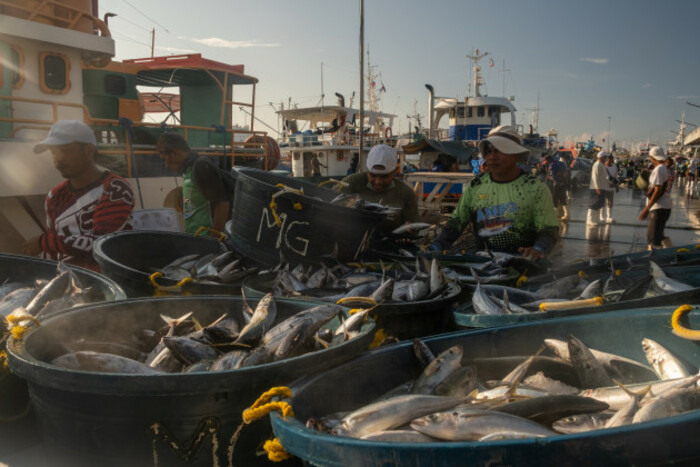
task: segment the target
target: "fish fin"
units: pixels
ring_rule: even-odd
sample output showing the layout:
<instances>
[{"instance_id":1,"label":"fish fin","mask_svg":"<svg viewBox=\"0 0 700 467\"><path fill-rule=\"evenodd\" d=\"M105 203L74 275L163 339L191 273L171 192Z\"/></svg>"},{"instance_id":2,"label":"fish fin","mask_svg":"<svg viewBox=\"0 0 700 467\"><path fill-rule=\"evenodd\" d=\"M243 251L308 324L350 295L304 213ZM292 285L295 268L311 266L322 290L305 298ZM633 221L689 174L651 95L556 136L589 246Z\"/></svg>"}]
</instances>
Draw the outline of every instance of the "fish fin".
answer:
<instances>
[{"instance_id":1,"label":"fish fin","mask_svg":"<svg viewBox=\"0 0 700 467\"><path fill-rule=\"evenodd\" d=\"M646 395L651 393L652 384L649 384L644 388L638 391L633 391L624 386L623 384L615 379L611 380L626 393L632 397L639 400L646 396Z\"/></svg>"}]
</instances>

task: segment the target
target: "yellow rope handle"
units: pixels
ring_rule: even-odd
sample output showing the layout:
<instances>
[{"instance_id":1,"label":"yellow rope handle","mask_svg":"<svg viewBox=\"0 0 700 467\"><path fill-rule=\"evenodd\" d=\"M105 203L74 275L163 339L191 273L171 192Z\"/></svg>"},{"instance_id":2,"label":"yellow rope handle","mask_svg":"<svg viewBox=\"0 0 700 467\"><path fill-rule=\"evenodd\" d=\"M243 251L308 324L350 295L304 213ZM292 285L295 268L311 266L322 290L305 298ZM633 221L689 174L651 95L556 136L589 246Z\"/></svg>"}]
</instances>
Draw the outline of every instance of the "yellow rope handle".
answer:
<instances>
[{"instance_id":1,"label":"yellow rope handle","mask_svg":"<svg viewBox=\"0 0 700 467\"><path fill-rule=\"evenodd\" d=\"M582 270L579 270L577 274L579 278L584 279L588 278L588 276L586 272Z\"/></svg>"},{"instance_id":2,"label":"yellow rope handle","mask_svg":"<svg viewBox=\"0 0 700 467\"><path fill-rule=\"evenodd\" d=\"M273 462L280 462L288 459L292 457L292 455L286 452L280 442L278 438L273 438L275 439L265 441L263 448L268 455L268 459Z\"/></svg>"},{"instance_id":3,"label":"yellow rope handle","mask_svg":"<svg viewBox=\"0 0 700 467\"><path fill-rule=\"evenodd\" d=\"M281 183L276 185L277 188L281 188L281 191L276 192L272 195L271 200L269 204L273 217L277 226L281 227L282 223L280 218L277 212L278 205L276 201L276 198L286 193L294 193L303 196L304 194L303 189L297 189L291 188ZM297 210L303 209L301 203L296 202L298 203L294 203L293 208Z\"/></svg>"},{"instance_id":4,"label":"yellow rope handle","mask_svg":"<svg viewBox=\"0 0 700 467\"><path fill-rule=\"evenodd\" d=\"M41 322L33 316L27 313L24 307L18 307L11 313L5 317L5 319L9 325L8 327L13 338L17 340L21 339L32 327L32 325L40 326ZM29 325L21 324L27 321L31 322Z\"/></svg>"},{"instance_id":5,"label":"yellow rope handle","mask_svg":"<svg viewBox=\"0 0 700 467\"><path fill-rule=\"evenodd\" d=\"M700 249L700 244L697 244L693 247L696 249Z\"/></svg>"},{"instance_id":6,"label":"yellow rope handle","mask_svg":"<svg viewBox=\"0 0 700 467\"><path fill-rule=\"evenodd\" d=\"M207 232L213 234L212 236L218 237L218 241L220 241L220 242L224 240L226 236L225 234L217 230L203 226L200 226L196 232L194 234L195 237L199 236L201 232Z\"/></svg>"},{"instance_id":7,"label":"yellow rope handle","mask_svg":"<svg viewBox=\"0 0 700 467\"><path fill-rule=\"evenodd\" d=\"M370 297L343 297L336 302L336 304L341 305L348 302L357 303L364 303L370 305L374 307L378 304L376 300Z\"/></svg>"},{"instance_id":8,"label":"yellow rope handle","mask_svg":"<svg viewBox=\"0 0 700 467\"><path fill-rule=\"evenodd\" d=\"M686 248L680 248L675 252L678 253L687 253L690 251Z\"/></svg>"},{"instance_id":9,"label":"yellow rope handle","mask_svg":"<svg viewBox=\"0 0 700 467\"><path fill-rule=\"evenodd\" d=\"M345 187L349 186L349 184L340 180L334 179L330 179L326 180L319 183L318 186L323 186L329 184L334 184L339 185L343 187Z\"/></svg>"},{"instance_id":10,"label":"yellow rope handle","mask_svg":"<svg viewBox=\"0 0 700 467\"><path fill-rule=\"evenodd\" d=\"M539 305L540 311L546 311L566 309L575 308L580 308L588 306L599 306L604 303L604 299L601 297L594 297L594 298L583 300L575 300L559 302L544 302Z\"/></svg>"},{"instance_id":11,"label":"yellow rope handle","mask_svg":"<svg viewBox=\"0 0 700 467\"><path fill-rule=\"evenodd\" d=\"M521 288L524 283L528 281L528 277L524 274L523 274L519 276L516 282L516 287Z\"/></svg>"},{"instance_id":12,"label":"yellow rope handle","mask_svg":"<svg viewBox=\"0 0 700 467\"><path fill-rule=\"evenodd\" d=\"M262 394L249 408L244 410L243 415L243 419L245 423L249 423L256 419L268 414L273 410L279 409L285 417L288 415L293 415L291 407L287 402L276 402L268 403L272 397L282 396L288 398L292 396L291 390L287 387L281 386L279 387L274 387Z\"/></svg>"},{"instance_id":13,"label":"yellow rope handle","mask_svg":"<svg viewBox=\"0 0 700 467\"><path fill-rule=\"evenodd\" d=\"M156 293L167 292L182 292L182 287L188 283L193 282L193 280L190 276L183 279L176 284L171 286L162 286L157 283L156 279L164 275L160 272L155 272L148 277L151 283L156 290Z\"/></svg>"},{"instance_id":14,"label":"yellow rope handle","mask_svg":"<svg viewBox=\"0 0 700 467\"><path fill-rule=\"evenodd\" d=\"M0 369L7 369L8 367L7 358L7 354L5 350L1 350L3 351L0 351Z\"/></svg>"},{"instance_id":15,"label":"yellow rope handle","mask_svg":"<svg viewBox=\"0 0 700 467\"><path fill-rule=\"evenodd\" d=\"M676 335L682 338L692 340L700 340L700 331L690 329L685 327L680 324L680 320L681 316L690 311L694 309L692 306L686 304L677 308L673 313L671 320L672 332Z\"/></svg>"}]
</instances>

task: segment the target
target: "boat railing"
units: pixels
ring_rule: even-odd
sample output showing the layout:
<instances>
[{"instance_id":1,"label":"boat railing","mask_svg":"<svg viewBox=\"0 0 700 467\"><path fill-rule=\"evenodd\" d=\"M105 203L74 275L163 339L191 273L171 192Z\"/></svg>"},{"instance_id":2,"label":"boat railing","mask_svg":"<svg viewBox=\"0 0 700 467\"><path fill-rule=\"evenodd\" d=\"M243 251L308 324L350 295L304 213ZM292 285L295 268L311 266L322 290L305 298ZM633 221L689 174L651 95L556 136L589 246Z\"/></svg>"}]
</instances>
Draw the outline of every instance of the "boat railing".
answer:
<instances>
[{"instance_id":1,"label":"boat railing","mask_svg":"<svg viewBox=\"0 0 700 467\"><path fill-rule=\"evenodd\" d=\"M297 133L285 136L279 139L279 143L285 146L295 148L308 148L332 146L359 146L359 138L355 135L350 135L338 137L334 134L312 134ZM363 146L370 147L379 144L386 144L391 145L395 144L396 137L388 137L375 133L368 133L363 136Z\"/></svg>"},{"instance_id":2,"label":"boat railing","mask_svg":"<svg viewBox=\"0 0 700 467\"><path fill-rule=\"evenodd\" d=\"M0 0L0 14L11 16L18 18L55 26L86 33L93 34L99 33L103 36L109 36L109 30L103 21L93 16L92 9L92 0L74 0L70 1L64 0Z\"/></svg>"},{"instance_id":3,"label":"boat railing","mask_svg":"<svg viewBox=\"0 0 700 467\"><path fill-rule=\"evenodd\" d=\"M80 103L62 102L13 96L0 96L0 101L19 102L44 106L50 109L51 118L34 118L0 117L0 122L10 122L14 127L4 139L26 141L31 139L19 137L23 131L49 131L51 125L60 119L61 108L75 109L82 112L84 121L95 130L101 155L123 160L113 162L111 168L121 175L132 177L140 174L134 170L131 154L137 157L158 157L154 144L141 144L137 141L130 140L129 132L119 120L112 119L92 118L87 107ZM266 132L225 128L215 125L208 127L193 125L165 125L155 122L132 122L133 128L148 129L155 134L165 130L179 132L188 142L192 133L212 135L220 135L217 141L202 146L192 144L194 150L210 156L229 158L231 166L255 162L264 169L268 169L268 161L269 151L267 147ZM149 176L159 175L157 170Z\"/></svg>"}]
</instances>

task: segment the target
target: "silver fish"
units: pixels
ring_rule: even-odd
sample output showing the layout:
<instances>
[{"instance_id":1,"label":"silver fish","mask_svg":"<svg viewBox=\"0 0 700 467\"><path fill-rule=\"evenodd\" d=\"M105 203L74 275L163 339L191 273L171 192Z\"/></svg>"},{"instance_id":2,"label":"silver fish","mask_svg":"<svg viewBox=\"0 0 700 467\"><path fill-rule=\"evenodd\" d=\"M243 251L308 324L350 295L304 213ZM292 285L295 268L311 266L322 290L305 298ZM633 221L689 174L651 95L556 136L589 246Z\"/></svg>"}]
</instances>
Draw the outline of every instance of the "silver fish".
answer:
<instances>
[{"instance_id":1,"label":"silver fish","mask_svg":"<svg viewBox=\"0 0 700 467\"><path fill-rule=\"evenodd\" d=\"M90 351L79 351L74 353L61 356L56 358L51 361L51 365L61 366L72 369L87 371L93 371L105 373L146 374L159 374L163 372L131 359L116 355ZM78 367L71 366L77 364Z\"/></svg>"},{"instance_id":2,"label":"silver fish","mask_svg":"<svg viewBox=\"0 0 700 467\"><path fill-rule=\"evenodd\" d=\"M422 230L426 229L432 226L432 224L419 222L410 223L404 224L397 228L392 231L392 233L397 235L409 232L409 231L418 232Z\"/></svg>"},{"instance_id":3,"label":"silver fish","mask_svg":"<svg viewBox=\"0 0 700 467\"><path fill-rule=\"evenodd\" d=\"M438 355L424 370L415 383L412 392L415 394L432 394L435 388L457 369L461 366L461 362L463 351L461 346L453 346Z\"/></svg>"},{"instance_id":4,"label":"silver fish","mask_svg":"<svg viewBox=\"0 0 700 467\"><path fill-rule=\"evenodd\" d=\"M386 430L382 431L374 432L360 438L366 440L380 442L420 443L436 442L436 439L414 430Z\"/></svg>"},{"instance_id":5,"label":"silver fish","mask_svg":"<svg viewBox=\"0 0 700 467\"><path fill-rule=\"evenodd\" d=\"M477 409L464 406L449 412L440 412L415 419L411 422L410 427L425 434L433 437L450 441L468 441L477 440L492 433L511 432L531 436L549 436L557 434L540 424L510 414Z\"/></svg>"},{"instance_id":6,"label":"silver fish","mask_svg":"<svg viewBox=\"0 0 700 467\"><path fill-rule=\"evenodd\" d=\"M268 293L258 302L255 311L248 324L241 330L239 335L234 344L247 344L255 341L261 338L266 331L270 328L276 317L276 303L271 293Z\"/></svg>"},{"instance_id":7,"label":"silver fish","mask_svg":"<svg viewBox=\"0 0 700 467\"><path fill-rule=\"evenodd\" d=\"M642 347L649 362L660 379L671 379L689 376L693 374L685 365L666 348L652 339L644 338L642 341Z\"/></svg>"},{"instance_id":8,"label":"silver fish","mask_svg":"<svg viewBox=\"0 0 700 467\"><path fill-rule=\"evenodd\" d=\"M367 405L347 415L337 427L333 430L333 434L341 435L359 438L375 432L393 429L404 425L421 416L454 407L463 402L465 398L456 398L414 394L396 397Z\"/></svg>"},{"instance_id":9,"label":"silver fish","mask_svg":"<svg viewBox=\"0 0 700 467\"><path fill-rule=\"evenodd\" d=\"M586 432L604 428L607 421L611 418L613 414L609 412L600 412L602 413L582 414L573 415L560 419L552 424L552 428L559 433L568 434L573 434Z\"/></svg>"},{"instance_id":10,"label":"silver fish","mask_svg":"<svg viewBox=\"0 0 700 467\"><path fill-rule=\"evenodd\" d=\"M700 408L700 389L694 386L690 388L679 388L668 391L652 399L644 404L637 412L634 416L632 423L639 423L675 415Z\"/></svg>"},{"instance_id":11,"label":"silver fish","mask_svg":"<svg viewBox=\"0 0 700 467\"><path fill-rule=\"evenodd\" d=\"M586 345L581 340L570 334L567 338L570 360L583 388L593 388L611 386L613 385L613 381L604 368L596 359Z\"/></svg>"},{"instance_id":12,"label":"silver fish","mask_svg":"<svg viewBox=\"0 0 700 467\"><path fill-rule=\"evenodd\" d=\"M667 276L663 270L657 264L650 260L650 266L653 280L652 281L647 292L647 296L656 296L685 291L695 289L693 287L671 278Z\"/></svg>"}]
</instances>

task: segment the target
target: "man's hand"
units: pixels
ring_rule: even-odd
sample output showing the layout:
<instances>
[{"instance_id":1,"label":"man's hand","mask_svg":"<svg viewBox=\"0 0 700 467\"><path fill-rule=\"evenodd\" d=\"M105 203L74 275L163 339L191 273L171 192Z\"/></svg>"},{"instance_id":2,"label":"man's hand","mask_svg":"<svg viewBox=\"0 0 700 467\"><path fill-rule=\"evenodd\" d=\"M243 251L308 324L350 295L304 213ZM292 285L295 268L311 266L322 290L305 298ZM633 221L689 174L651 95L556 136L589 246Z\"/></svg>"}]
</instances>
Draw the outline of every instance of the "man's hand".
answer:
<instances>
[{"instance_id":1,"label":"man's hand","mask_svg":"<svg viewBox=\"0 0 700 467\"><path fill-rule=\"evenodd\" d=\"M639 216L639 220L642 221L644 221L648 215L649 213L648 209L644 208L646 209L643 209Z\"/></svg>"},{"instance_id":2,"label":"man's hand","mask_svg":"<svg viewBox=\"0 0 700 467\"><path fill-rule=\"evenodd\" d=\"M533 247L521 247L517 250L522 256L533 261L536 261L544 257L542 253Z\"/></svg>"},{"instance_id":3,"label":"man's hand","mask_svg":"<svg viewBox=\"0 0 700 467\"><path fill-rule=\"evenodd\" d=\"M37 256L43 251L40 244L41 234L24 242L21 248L21 253L25 255L32 256Z\"/></svg>"}]
</instances>

